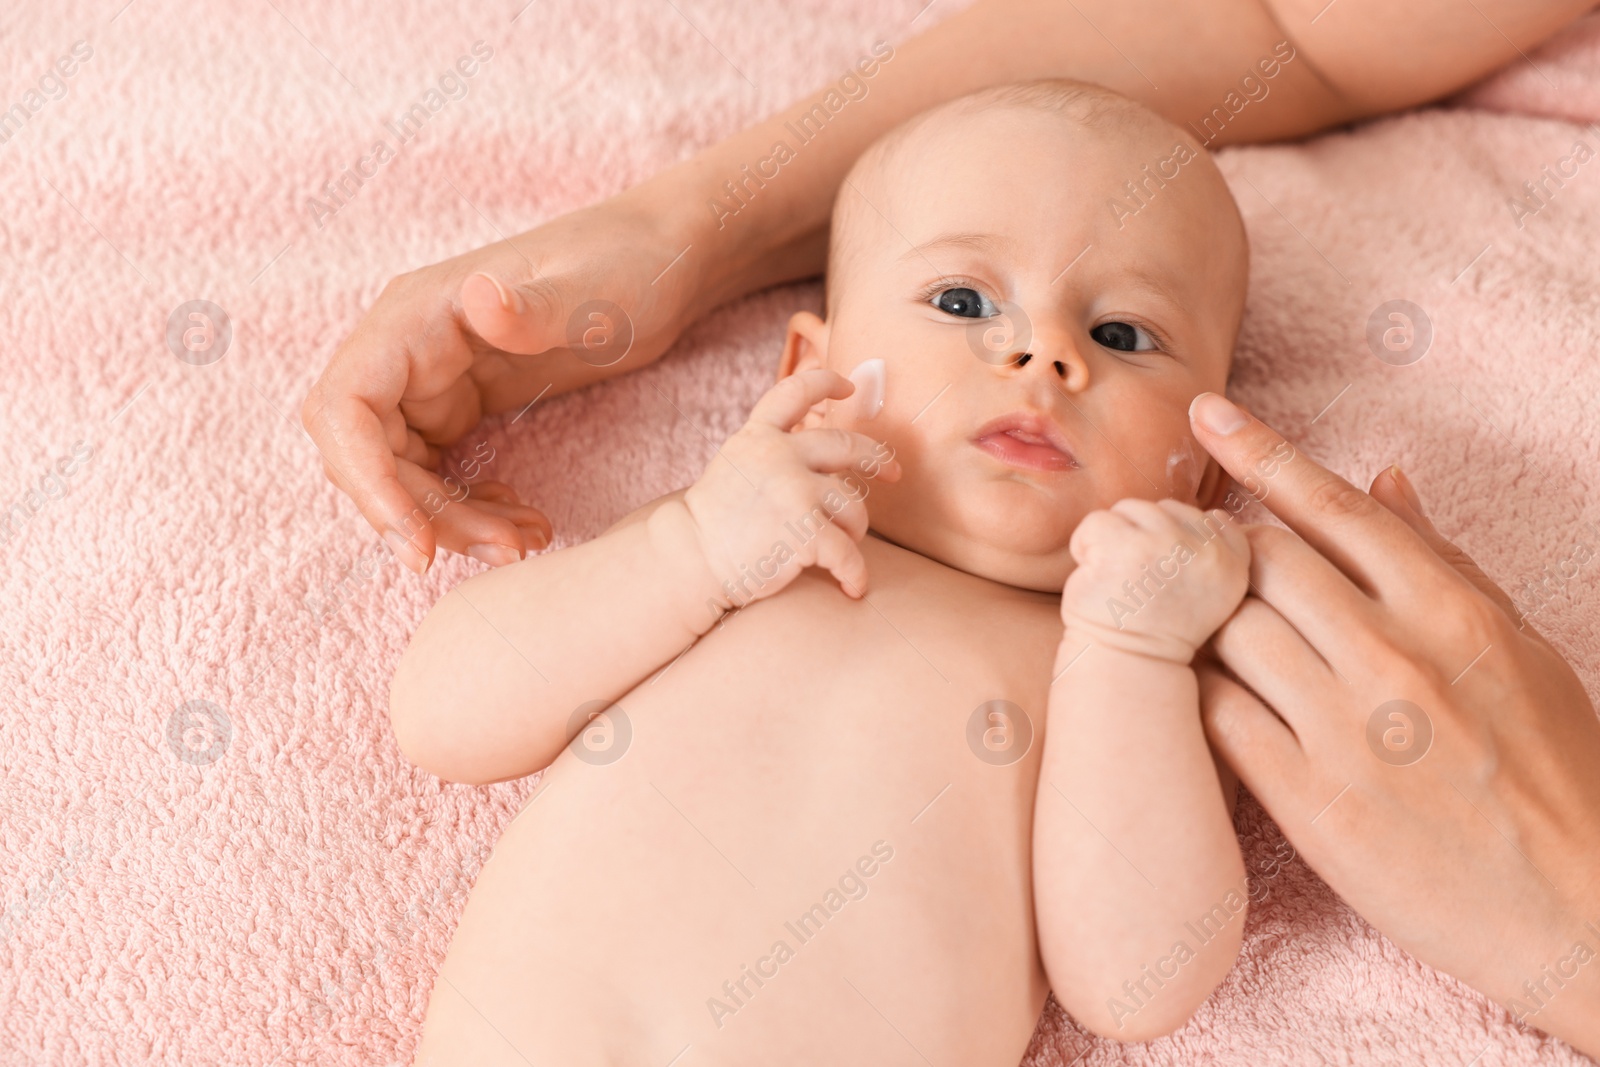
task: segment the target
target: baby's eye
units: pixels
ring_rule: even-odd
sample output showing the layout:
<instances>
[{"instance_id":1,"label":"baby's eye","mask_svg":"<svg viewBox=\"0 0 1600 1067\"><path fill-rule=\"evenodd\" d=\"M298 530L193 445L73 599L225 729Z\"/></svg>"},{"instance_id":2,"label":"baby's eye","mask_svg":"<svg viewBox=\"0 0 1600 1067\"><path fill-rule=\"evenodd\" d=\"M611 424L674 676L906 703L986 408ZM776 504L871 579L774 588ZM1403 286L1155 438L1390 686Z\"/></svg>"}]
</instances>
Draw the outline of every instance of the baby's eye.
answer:
<instances>
[{"instance_id":1,"label":"baby's eye","mask_svg":"<svg viewBox=\"0 0 1600 1067\"><path fill-rule=\"evenodd\" d=\"M1101 324L1090 331L1092 338L1101 345L1115 350L1132 352L1153 350L1157 347L1145 331L1129 323L1113 321Z\"/></svg>"},{"instance_id":2,"label":"baby's eye","mask_svg":"<svg viewBox=\"0 0 1600 1067\"><path fill-rule=\"evenodd\" d=\"M931 302L942 311L954 316L972 318L992 317L999 312L982 294L973 289L965 287L954 287L940 291Z\"/></svg>"}]
</instances>

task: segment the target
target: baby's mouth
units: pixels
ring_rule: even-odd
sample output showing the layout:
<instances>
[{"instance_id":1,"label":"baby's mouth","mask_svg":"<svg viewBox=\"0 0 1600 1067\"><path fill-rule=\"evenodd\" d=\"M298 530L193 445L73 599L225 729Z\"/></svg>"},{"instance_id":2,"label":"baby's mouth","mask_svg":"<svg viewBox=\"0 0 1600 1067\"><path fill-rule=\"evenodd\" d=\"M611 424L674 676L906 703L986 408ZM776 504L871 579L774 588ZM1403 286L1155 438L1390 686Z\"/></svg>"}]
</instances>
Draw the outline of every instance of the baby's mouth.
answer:
<instances>
[{"instance_id":1,"label":"baby's mouth","mask_svg":"<svg viewBox=\"0 0 1600 1067\"><path fill-rule=\"evenodd\" d=\"M1017 412L992 421L984 425L972 439L975 445L1009 466L1023 469L1045 471L1063 471L1075 469L1078 465L1060 431L1043 416L1029 412Z\"/></svg>"}]
</instances>

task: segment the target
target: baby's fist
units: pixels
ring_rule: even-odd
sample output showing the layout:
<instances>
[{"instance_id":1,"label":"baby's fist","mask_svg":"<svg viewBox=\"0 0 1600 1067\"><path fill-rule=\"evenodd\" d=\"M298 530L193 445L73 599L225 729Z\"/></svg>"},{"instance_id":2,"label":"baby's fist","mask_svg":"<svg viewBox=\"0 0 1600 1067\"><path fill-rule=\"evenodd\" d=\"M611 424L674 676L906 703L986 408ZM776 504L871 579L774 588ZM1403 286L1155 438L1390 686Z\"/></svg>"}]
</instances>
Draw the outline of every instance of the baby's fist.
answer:
<instances>
[{"instance_id":1,"label":"baby's fist","mask_svg":"<svg viewBox=\"0 0 1600 1067\"><path fill-rule=\"evenodd\" d=\"M1250 554L1247 538L1231 515L1219 508L1206 512L1174 500L1150 501L1131 497L1085 517L1072 536L1069 549L1078 566L1068 578L1063 592L1062 615L1068 629L1106 645L1188 664L1201 644L1233 613L1247 592Z\"/></svg>"}]
</instances>

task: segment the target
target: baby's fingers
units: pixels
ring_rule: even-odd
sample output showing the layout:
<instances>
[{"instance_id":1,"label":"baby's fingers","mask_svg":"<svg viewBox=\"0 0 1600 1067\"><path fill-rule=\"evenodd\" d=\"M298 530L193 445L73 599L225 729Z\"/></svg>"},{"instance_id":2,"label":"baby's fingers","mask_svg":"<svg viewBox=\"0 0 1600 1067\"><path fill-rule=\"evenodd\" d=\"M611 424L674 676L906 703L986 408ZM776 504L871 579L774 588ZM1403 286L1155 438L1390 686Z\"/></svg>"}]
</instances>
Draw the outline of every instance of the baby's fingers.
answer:
<instances>
[{"instance_id":1,"label":"baby's fingers","mask_svg":"<svg viewBox=\"0 0 1600 1067\"><path fill-rule=\"evenodd\" d=\"M1115 502L1108 510L1122 516L1133 526L1152 533L1163 533L1170 529L1171 524L1168 516L1176 514L1163 506L1167 501L1160 502L1130 497ZM1176 513L1180 522L1184 516L1180 513ZM1196 515L1200 514L1197 509L1190 509Z\"/></svg>"},{"instance_id":2,"label":"baby's fingers","mask_svg":"<svg viewBox=\"0 0 1600 1067\"><path fill-rule=\"evenodd\" d=\"M1079 565L1088 565L1097 554L1096 549L1101 547L1125 545L1130 534L1139 528L1122 513L1107 509L1092 511L1082 519L1069 539L1069 552Z\"/></svg>"},{"instance_id":3,"label":"baby's fingers","mask_svg":"<svg viewBox=\"0 0 1600 1067\"><path fill-rule=\"evenodd\" d=\"M794 436L794 445L802 461L813 471L830 474L851 469L869 478L883 477L887 482L897 480L901 473L899 464L888 446L863 434L835 428L822 428L796 432Z\"/></svg>"},{"instance_id":4,"label":"baby's fingers","mask_svg":"<svg viewBox=\"0 0 1600 1067\"><path fill-rule=\"evenodd\" d=\"M851 394L855 387L847 378L830 369L816 368L797 372L782 379L764 394L752 410L749 421L767 424L782 430L788 430L801 420L809 409L824 399L843 399Z\"/></svg>"},{"instance_id":5,"label":"baby's fingers","mask_svg":"<svg viewBox=\"0 0 1600 1067\"><path fill-rule=\"evenodd\" d=\"M1242 524L1223 509L1215 508L1207 513L1208 521L1214 526L1220 528L1220 535L1225 545L1235 554L1247 562L1250 558L1251 554L1248 538Z\"/></svg>"},{"instance_id":6,"label":"baby's fingers","mask_svg":"<svg viewBox=\"0 0 1600 1067\"><path fill-rule=\"evenodd\" d=\"M831 573L840 583L842 589L850 597L859 599L864 596L867 586L867 565L858 543L840 527L829 523L818 532L816 539L816 564Z\"/></svg>"},{"instance_id":7,"label":"baby's fingers","mask_svg":"<svg viewBox=\"0 0 1600 1067\"><path fill-rule=\"evenodd\" d=\"M869 527L869 515L864 501L866 496L865 487L849 476L831 475L818 475L824 480L820 506L826 512L831 514L832 523L843 529L852 540L858 542L864 538Z\"/></svg>"},{"instance_id":8,"label":"baby's fingers","mask_svg":"<svg viewBox=\"0 0 1600 1067\"><path fill-rule=\"evenodd\" d=\"M1202 544L1220 536L1224 546L1236 555L1249 560L1249 546L1240 522L1224 509L1214 508L1204 511L1185 503L1170 499L1158 501L1157 506L1168 514L1190 537L1191 543L1197 536Z\"/></svg>"}]
</instances>

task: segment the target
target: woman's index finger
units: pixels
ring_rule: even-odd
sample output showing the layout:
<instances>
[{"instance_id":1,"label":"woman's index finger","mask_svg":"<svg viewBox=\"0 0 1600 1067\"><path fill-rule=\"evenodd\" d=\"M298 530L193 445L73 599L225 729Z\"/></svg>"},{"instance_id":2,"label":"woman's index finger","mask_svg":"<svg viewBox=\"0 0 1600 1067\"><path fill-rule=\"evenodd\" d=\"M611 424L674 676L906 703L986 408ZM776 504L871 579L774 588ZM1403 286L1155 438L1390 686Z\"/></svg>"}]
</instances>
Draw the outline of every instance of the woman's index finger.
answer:
<instances>
[{"instance_id":1,"label":"woman's index finger","mask_svg":"<svg viewBox=\"0 0 1600 1067\"><path fill-rule=\"evenodd\" d=\"M1261 503L1370 596L1415 580L1431 551L1400 519L1358 487L1316 462L1271 427L1215 393L1202 393L1191 403L1190 418L1197 439L1247 493Z\"/></svg>"}]
</instances>

